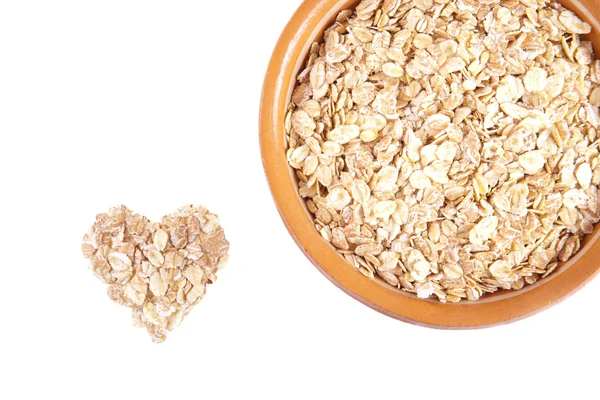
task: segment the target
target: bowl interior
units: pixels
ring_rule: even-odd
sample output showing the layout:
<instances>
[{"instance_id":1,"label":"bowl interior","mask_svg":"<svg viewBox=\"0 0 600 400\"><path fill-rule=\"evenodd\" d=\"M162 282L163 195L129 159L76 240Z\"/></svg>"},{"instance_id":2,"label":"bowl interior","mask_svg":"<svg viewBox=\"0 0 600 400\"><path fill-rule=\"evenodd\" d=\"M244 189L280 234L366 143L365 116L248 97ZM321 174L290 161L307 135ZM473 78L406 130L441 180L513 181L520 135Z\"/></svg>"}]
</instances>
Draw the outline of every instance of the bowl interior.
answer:
<instances>
[{"instance_id":1,"label":"bowl interior","mask_svg":"<svg viewBox=\"0 0 600 400\"><path fill-rule=\"evenodd\" d=\"M263 162L275 201L286 226L301 249L317 268L334 283L352 296L373 308L390 316L410 322L439 327L467 328L493 325L521 318L557 302L582 285L596 273L598 269L595 259L600 256L600 245L597 240L600 233L600 224L583 242L582 247L575 257L559 266L551 275L518 291L501 291L491 294L486 294L477 302L464 301L454 304L444 304L434 300L419 299L413 294L391 287L379 278L371 279L365 277L343 259L328 242L323 239L314 227L311 214L297 192L297 183L295 174L285 159L286 144L283 126L286 110L296 83L295 78L305 64L311 44L322 39L325 28L335 21L335 17L342 10L356 6L360 0L308 0L303 3L286 28L275 51L266 77L261 108L261 147L263 155ZM584 36L584 40L590 40L600 57L600 11L593 7L594 0L584 1L563 0L562 4L594 27L592 34Z\"/></svg>"}]
</instances>

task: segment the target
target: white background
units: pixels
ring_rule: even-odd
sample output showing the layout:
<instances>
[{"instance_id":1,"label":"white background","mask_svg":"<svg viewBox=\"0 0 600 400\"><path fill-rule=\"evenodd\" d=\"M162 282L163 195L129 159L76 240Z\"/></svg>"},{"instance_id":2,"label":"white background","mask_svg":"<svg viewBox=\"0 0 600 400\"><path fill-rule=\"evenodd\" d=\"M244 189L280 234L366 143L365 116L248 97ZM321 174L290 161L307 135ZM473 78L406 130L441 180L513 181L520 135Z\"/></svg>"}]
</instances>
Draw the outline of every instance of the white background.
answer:
<instances>
[{"instance_id":1,"label":"white background","mask_svg":"<svg viewBox=\"0 0 600 400\"><path fill-rule=\"evenodd\" d=\"M574 399L598 399L600 344L600 278L574 296L548 311L514 324L479 331L441 331L411 326L378 314L339 291L306 260L287 233L274 207L263 173L258 144L258 110L263 75L276 40L300 1L112 1L0 1L0 214L0 399L190 399L373 399L406 398L435 399L516 398L556 396ZM187 203L201 203L219 214L231 244L231 261L199 305L163 345L152 344L144 330L131 327L129 310L111 303L103 284L93 276L80 252L80 239L99 213L121 203L155 220Z\"/></svg>"}]
</instances>

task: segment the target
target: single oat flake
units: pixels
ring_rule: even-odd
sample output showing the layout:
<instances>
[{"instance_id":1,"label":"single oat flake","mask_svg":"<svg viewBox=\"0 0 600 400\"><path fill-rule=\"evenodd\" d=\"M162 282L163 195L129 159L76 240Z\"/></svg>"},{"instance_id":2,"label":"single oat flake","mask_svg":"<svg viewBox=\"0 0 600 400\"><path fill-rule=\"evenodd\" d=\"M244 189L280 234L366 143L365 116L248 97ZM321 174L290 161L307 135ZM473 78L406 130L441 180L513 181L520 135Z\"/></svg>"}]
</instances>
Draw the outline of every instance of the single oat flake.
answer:
<instances>
[{"instance_id":1,"label":"single oat flake","mask_svg":"<svg viewBox=\"0 0 600 400\"><path fill-rule=\"evenodd\" d=\"M591 233L599 218L600 166L598 128L600 124L600 61L594 56L592 45L579 35L591 33L591 26L553 0L362 0L355 9L343 10L326 30L323 41L312 45L304 68L299 72L285 121L288 163L295 171L299 192L313 215L316 228L349 264L371 279L377 276L391 285L424 298L433 297L443 302L473 301L498 290L518 290L545 277L580 250L583 235Z\"/></svg>"},{"instance_id":2,"label":"single oat flake","mask_svg":"<svg viewBox=\"0 0 600 400\"><path fill-rule=\"evenodd\" d=\"M83 239L82 252L90 261L90 268L99 279L108 285L108 295L116 303L131 308L134 326L146 328L154 342L163 342L168 332L176 328L202 298L208 285L215 281L217 271L227 263L229 243L226 239L218 218L203 207L190 205L162 218L160 223L151 222L145 217L134 213L125 206L120 206L110 209L108 213L97 215L95 223Z\"/></svg>"}]
</instances>

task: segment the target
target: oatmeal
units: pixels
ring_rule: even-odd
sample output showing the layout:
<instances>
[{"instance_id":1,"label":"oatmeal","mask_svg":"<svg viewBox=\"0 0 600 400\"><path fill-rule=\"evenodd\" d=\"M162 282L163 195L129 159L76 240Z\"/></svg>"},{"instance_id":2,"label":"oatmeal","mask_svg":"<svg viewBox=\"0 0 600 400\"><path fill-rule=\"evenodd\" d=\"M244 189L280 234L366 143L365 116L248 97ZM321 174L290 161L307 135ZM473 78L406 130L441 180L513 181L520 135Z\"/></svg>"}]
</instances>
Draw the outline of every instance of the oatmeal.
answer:
<instances>
[{"instance_id":1,"label":"oatmeal","mask_svg":"<svg viewBox=\"0 0 600 400\"><path fill-rule=\"evenodd\" d=\"M423 298L434 297L445 303L476 299L500 289L518 290L551 274L561 262L567 261L579 250L583 236L591 233L598 220L598 188L600 173L597 130L600 123L600 62L595 57L591 44L579 36L591 32L591 26L553 0L363 0L355 9L342 11L326 31L323 42L312 44L305 68L298 75L285 122L288 162L295 172L300 190L320 234L354 267L369 278L377 276L389 284Z\"/></svg>"},{"instance_id":2,"label":"oatmeal","mask_svg":"<svg viewBox=\"0 0 600 400\"><path fill-rule=\"evenodd\" d=\"M187 206L170 215L163 217L160 223L151 222L146 218L131 211L123 205L112 209L106 214L99 214L94 225L84 237L82 247L83 255L90 260L90 268L99 279L108 285L108 296L117 303L131 308L134 326L145 327L154 342L164 341L168 332L176 328L203 296L207 286L215 281L217 271L227 262L229 244L220 225L218 217L202 207Z\"/></svg>"}]
</instances>

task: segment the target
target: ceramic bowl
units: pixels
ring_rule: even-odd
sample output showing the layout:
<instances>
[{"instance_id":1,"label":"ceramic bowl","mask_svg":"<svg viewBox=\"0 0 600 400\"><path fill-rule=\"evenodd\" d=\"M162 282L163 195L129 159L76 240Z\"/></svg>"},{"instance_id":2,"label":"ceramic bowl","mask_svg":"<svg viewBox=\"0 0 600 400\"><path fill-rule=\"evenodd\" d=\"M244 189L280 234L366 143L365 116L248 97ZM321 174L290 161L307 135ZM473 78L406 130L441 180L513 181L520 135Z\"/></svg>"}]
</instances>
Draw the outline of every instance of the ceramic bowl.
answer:
<instances>
[{"instance_id":1,"label":"ceramic bowl","mask_svg":"<svg viewBox=\"0 0 600 400\"><path fill-rule=\"evenodd\" d=\"M556 271L548 277L519 291L500 291L494 294L485 295L477 302L463 301L453 304L444 304L434 300L419 299L414 295L394 288L377 279L370 279L348 264L318 232L302 199L298 196L295 178L286 161L286 142L283 129L286 110L295 82L295 77L305 61L311 44L321 39L325 28L333 21L340 10L354 6L359 2L355 0L306 0L301 5L283 32L276 46L265 77L260 112L260 141L263 164L274 200L288 231L309 260L334 284L351 296L379 312L403 321L431 327L460 329L486 327L518 320L547 308L564 299L581 287L598 272L600 265L600 223L593 234L587 237L577 255L568 262L558 267ZM593 33L584 38L593 42L597 54L600 54L600 8L595 0L563 0L562 4L593 26Z\"/></svg>"}]
</instances>

